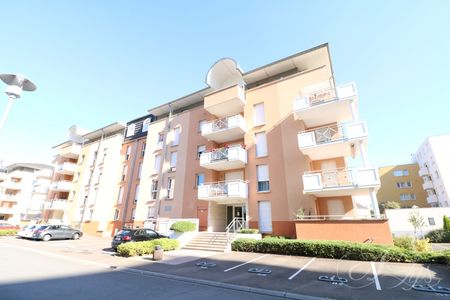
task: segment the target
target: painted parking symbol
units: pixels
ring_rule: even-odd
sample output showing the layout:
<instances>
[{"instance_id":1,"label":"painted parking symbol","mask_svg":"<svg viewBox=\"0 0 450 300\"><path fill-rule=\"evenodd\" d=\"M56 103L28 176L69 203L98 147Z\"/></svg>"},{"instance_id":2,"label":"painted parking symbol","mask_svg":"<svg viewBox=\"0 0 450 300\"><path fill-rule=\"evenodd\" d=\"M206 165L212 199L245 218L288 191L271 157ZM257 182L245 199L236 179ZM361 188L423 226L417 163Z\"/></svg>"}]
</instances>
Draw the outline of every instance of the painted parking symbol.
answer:
<instances>
[{"instance_id":1,"label":"painted parking symbol","mask_svg":"<svg viewBox=\"0 0 450 300\"><path fill-rule=\"evenodd\" d=\"M196 267L197 266L202 269L206 269L216 267L217 265L218 264L206 261L201 261L203 262L196 263Z\"/></svg>"},{"instance_id":2,"label":"painted parking symbol","mask_svg":"<svg viewBox=\"0 0 450 300\"><path fill-rule=\"evenodd\" d=\"M258 275L261 276L266 276L272 273L272 270L271 270L267 268L260 268L255 267L253 268L248 269L249 274L250 273L253 273Z\"/></svg>"},{"instance_id":3,"label":"painted parking symbol","mask_svg":"<svg viewBox=\"0 0 450 300\"><path fill-rule=\"evenodd\" d=\"M439 286L432 286L429 284L424 285L418 284L416 284L412 286L412 289L416 291L434 293L440 295L446 295L444 296L450 295L450 288Z\"/></svg>"},{"instance_id":4,"label":"painted parking symbol","mask_svg":"<svg viewBox=\"0 0 450 300\"><path fill-rule=\"evenodd\" d=\"M321 281L329 282L333 284L343 285L348 283L348 279L334 275L330 276L324 275L322 275L318 277L318 280Z\"/></svg>"}]
</instances>

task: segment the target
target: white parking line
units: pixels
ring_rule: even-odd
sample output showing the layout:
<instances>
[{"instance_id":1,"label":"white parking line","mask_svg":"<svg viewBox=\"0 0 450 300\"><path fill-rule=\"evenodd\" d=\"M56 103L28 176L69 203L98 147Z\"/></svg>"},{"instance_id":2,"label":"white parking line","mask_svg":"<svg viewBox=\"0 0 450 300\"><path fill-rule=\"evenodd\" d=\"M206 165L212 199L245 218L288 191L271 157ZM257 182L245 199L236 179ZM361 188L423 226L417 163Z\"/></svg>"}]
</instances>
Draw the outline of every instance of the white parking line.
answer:
<instances>
[{"instance_id":1,"label":"white parking line","mask_svg":"<svg viewBox=\"0 0 450 300\"><path fill-rule=\"evenodd\" d=\"M376 269L374 262L371 262L372 269L374 277L374 279L377 291L378 290L382 290L380 285Z\"/></svg>"},{"instance_id":2,"label":"white parking line","mask_svg":"<svg viewBox=\"0 0 450 300\"><path fill-rule=\"evenodd\" d=\"M313 258L305 265L295 273L288 278L288 280L292 280L295 277L310 265L316 258L315 257Z\"/></svg>"},{"instance_id":3,"label":"white parking line","mask_svg":"<svg viewBox=\"0 0 450 300\"><path fill-rule=\"evenodd\" d=\"M260 256L253 259L249 261L238 265L225 270L223 271L226 272L227 272L237 268L244 265L248 264L252 262L260 259L269 255L267 254Z\"/></svg>"}]
</instances>

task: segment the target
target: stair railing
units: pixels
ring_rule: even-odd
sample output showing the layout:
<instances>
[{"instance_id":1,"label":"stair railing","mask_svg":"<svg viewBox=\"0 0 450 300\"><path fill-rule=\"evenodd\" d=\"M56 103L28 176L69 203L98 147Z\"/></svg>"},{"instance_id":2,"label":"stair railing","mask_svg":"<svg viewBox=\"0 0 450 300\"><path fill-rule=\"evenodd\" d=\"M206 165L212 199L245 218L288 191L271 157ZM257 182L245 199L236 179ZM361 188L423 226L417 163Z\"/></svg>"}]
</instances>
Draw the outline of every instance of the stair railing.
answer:
<instances>
[{"instance_id":1,"label":"stair railing","mask_svg":"<svg viewBox=\"0 0 450 300\"><path fill-rule=\"evenodd\" d=\"M232 237L234 237L234 234L245 228L246 224L244 218L240 217L235 217L228 225L226 228L227 242L227 244L229 244ZM232 232L233 234L230 233Z\"/></svg>"}]
</instances>

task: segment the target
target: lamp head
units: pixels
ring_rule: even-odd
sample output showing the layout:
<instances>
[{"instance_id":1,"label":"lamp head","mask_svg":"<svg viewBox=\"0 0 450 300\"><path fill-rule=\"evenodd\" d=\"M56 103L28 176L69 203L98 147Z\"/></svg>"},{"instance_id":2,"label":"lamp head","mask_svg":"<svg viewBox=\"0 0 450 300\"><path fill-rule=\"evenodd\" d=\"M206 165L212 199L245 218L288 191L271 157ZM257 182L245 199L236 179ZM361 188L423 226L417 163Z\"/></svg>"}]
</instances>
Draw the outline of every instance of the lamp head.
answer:
<instances>
[{"instance_id":1,"label":"lamp head","mask_svg":"<svg viewBox=\"0 0 450 300\"><path fill-rule=\"evenodd\" d=\"M35 91L37 87L36 86L35 84L24 76L19 74L0 74L0 78L4 83L8 85L6 92L7 95L10 96L17 98L20 98L21 92L24 91Z\"/></svg>"}]
</instances>

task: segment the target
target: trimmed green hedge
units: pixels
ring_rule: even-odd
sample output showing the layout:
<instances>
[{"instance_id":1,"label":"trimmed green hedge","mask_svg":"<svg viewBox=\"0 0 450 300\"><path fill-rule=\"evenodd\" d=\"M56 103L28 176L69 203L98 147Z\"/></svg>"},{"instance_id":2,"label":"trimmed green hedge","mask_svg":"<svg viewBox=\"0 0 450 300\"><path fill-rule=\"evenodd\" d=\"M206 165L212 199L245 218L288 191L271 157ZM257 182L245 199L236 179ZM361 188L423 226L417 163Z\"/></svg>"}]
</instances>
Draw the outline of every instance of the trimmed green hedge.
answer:
<instances>
[{"instance_id":1,"label":"trimmed green hedge","mask_svg":"<svg viewBox=\"0 0 450 300\"><path fill-rule=\"evenodd\" d=\"M259 232L259 230L257 229L243 229L238 232L241 234L258 234Z\"/></svg>"},{"instance_id":2,"label":"trimmed green hedge","mask_svg":"<svg viewBox=\"0 0 450 300\"><path fill-rule=\"evenodd\" d=\"M178 249L180 245L178 240L164 238L160 239L157 239L149 241L137 242L131 242L120 244L117 248L117 255L125 257L135 256L139 256L148 254L152 254L156 245L159 245L164 251L168 251Z\"/></svg>"},{"instance_id":3,"label":"trimmed green hedge","mask_svg":"<svg viewBox=\"0 0 450 300\"><path fill-rule=\"evenodd\" d=\"M450 236L442 229L437 229L439 230L435 230L431 231L424 236L429 239L431 243L443 243L450 242Z\"/></svg>"},{"instance_id":4,"label":"trimmed green hedge","mask_svg":"<svg viewBox=\"0 0 450 300\"><path fill-rule=\"evenodd\" d=\"M414 248L414 240L412 237L406 236L402 236L400 237L394 237L393 239L395 247L396 246L403 249L412 251Z\"/></svg>"},{"instance_id":5,"label":"trimmed green hedge","mask_svg":"<svg viewBox=\"0 0 450 300\"><path fill-rule=\"evenodd\" d=\"M0 236L13 236L17 234L18 230L14 229L2 229L4 230L0 230Z\"/></svg>"},{"instance_id":6,"label":"trimmed green hedge","mask_svg":"<svg viewBox=\"0 0 450 300\"><path fill-rule=\"evenodd\" d=\"M196 224L189 221L179 221L175 223L170 227L170 230L172 230L176 232L190 232L195 231L196 228Z\"/></svg>"},{"instance_id":7,"label":"trimmed green hedge","mask_svg":"<svg viewBox=\"0 0 450 300\"><path fill-rule=\"evenodd\" d=\"M450 264L450 251L432 252L419 253L403 249L393 246L388 246L337 241L314 241L294 240L267 238L262 240L244 239L237 239L232 244L232 251L265 253L300 256L307 256L325 258L354 260L367 261L411 262L416 262L423 263L427 262L438 263L445 263Z\"/></svg>"}]
</instances>

